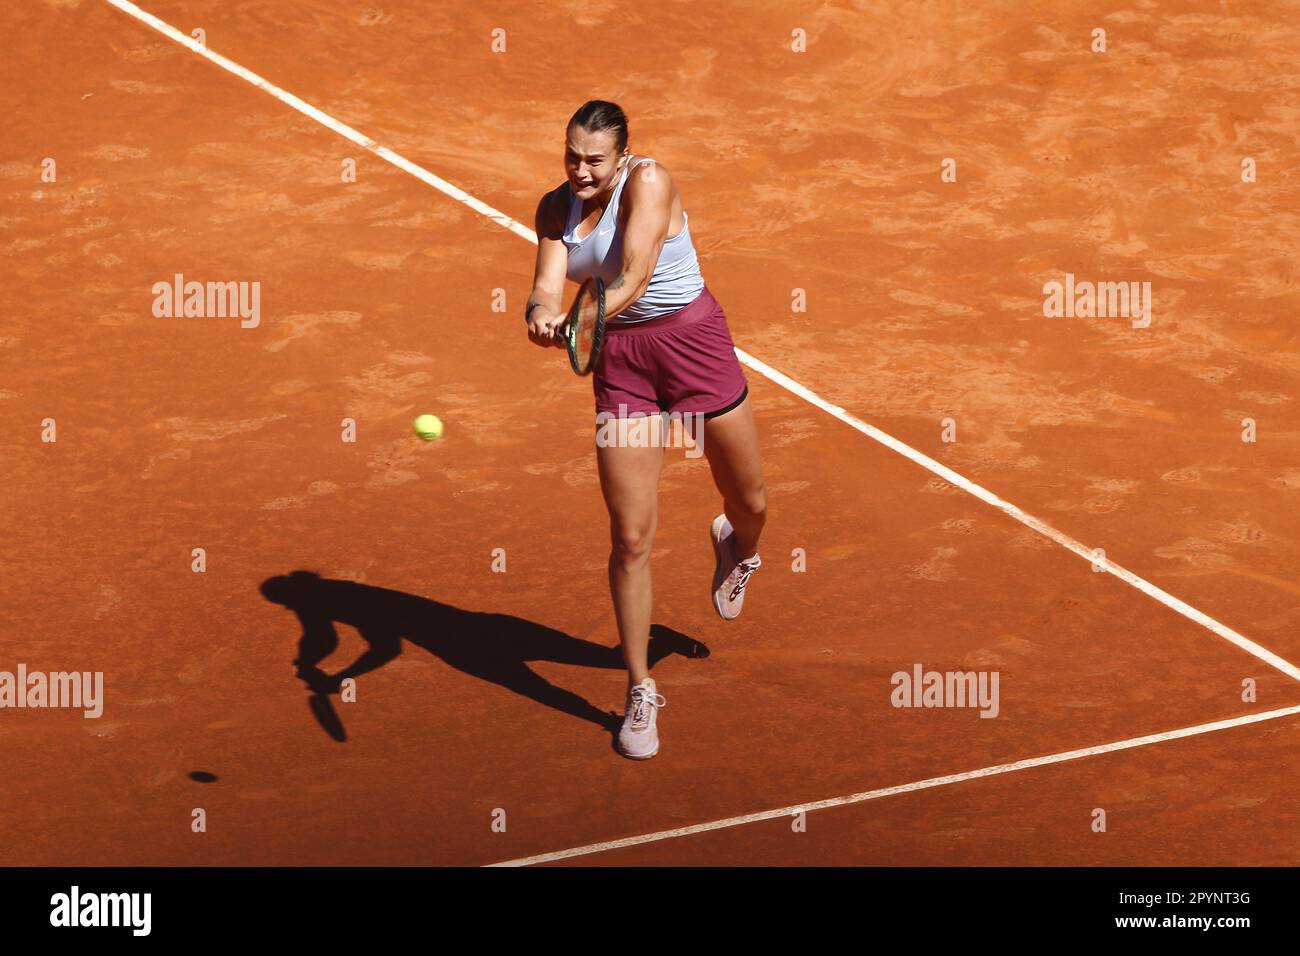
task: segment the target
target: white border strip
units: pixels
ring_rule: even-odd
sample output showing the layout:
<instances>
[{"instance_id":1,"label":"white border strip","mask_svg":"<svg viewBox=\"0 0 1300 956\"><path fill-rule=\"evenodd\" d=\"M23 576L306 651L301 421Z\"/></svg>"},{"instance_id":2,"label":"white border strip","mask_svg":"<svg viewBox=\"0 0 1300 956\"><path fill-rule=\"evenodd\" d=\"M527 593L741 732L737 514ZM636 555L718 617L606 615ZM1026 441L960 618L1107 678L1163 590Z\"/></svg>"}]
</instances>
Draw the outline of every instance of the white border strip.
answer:
<instances>
[{"instance_id":1,"label":"white border strip","mask_svg":"<svg viewBox=\"0 0 1300 956\"><path fill-rule=\"evenodd\" d=\"M839 420L994 507L1052 541L1104 569L1174 611L1195 622L1295 680L1300 681L1300 668L1130 571L1106 559L1098 562L1084 545L895 438L821 398L816 393L736 347L740 362ZM127 0L105 0L126 13L400 169L536 245L536 233L515 220L318 109L253 72L212 51L175 28Z\"/></svg>"},{"instance_id":2,"label":"white border strip","mask_svg":"<svg viewBox=\"0 0 1300 956\"><path fill-rule=\"evenodd\" d=\"M894 795L928 789L1116 752L1300 714L1300 705L1253 714L1041 757L1037 757L860 793L723 819L705 823L506 861L488 865L494 867L518 867L551 862L780 818L800 813L864 802Z\"/></svg>"}]
</instances>

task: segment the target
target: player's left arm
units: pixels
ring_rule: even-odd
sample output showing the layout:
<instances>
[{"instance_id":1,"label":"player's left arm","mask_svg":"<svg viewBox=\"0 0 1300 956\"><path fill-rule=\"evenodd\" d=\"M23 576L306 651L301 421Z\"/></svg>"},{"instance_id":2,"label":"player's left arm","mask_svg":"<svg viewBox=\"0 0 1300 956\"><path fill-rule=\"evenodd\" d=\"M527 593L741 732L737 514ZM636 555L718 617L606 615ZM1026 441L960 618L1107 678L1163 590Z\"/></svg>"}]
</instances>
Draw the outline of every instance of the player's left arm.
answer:
<instances>
[{"instance_id":1,"label":"player's left arm","mask_svg":"<svg viewBox=\"0 0 1300 956\"><path fill-rule=\"evenodd\" d=\"M625 310L645 292L665 241L670 223L674 186L671 176L665 168L655 163L648 162L631 171L622 193L621 203L627 205L628 217L623 240L623 261L621 274L606 286L605 314L607 318Z\"/></svg>"}]
</instances>

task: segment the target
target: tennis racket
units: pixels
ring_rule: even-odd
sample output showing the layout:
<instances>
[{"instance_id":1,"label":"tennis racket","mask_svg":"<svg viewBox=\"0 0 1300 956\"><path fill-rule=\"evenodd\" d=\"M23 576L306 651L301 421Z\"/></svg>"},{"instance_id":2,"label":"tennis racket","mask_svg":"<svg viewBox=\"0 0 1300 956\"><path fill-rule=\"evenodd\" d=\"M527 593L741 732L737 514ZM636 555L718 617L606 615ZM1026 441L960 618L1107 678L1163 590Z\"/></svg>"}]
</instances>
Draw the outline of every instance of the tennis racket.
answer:
<instances>
[{"instance_id":1,"label":"tennis racket","mask_svg":"<svg viewBox=\"0 0 1300 956\"><path fill-rule=\"evenodd\" d=\"M593 276L582 284L569 311L565 328L563 332L571 365L575 373L584 376L590 374L597 361L605 332L605 283L599 276Z\"/></svg>"}]
</instances>

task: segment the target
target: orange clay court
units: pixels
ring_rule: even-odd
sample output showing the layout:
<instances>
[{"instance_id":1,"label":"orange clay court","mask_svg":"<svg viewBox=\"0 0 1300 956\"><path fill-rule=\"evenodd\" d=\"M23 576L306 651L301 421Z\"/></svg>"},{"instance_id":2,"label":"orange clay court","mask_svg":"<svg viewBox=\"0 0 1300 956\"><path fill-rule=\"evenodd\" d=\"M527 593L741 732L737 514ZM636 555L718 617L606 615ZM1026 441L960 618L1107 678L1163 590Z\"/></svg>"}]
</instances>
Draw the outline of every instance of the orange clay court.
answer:
<instances>
[{"instance_id":1,"label":"orange clay court","mask_svg":"<svg viewBox=\"0 0 1300 956\"><path fill-rule=\"evenodd\" d=\"M42 0L12 9L2 70L4 274L0 350L5 523L1 670L103 672L103 716L50 708L0 709L0 840L12 865L398 864L1256 865L1300 862L1300 609L1299 30L1294 3L913 3L490 3ZM724 623L710 607L708 523L719 508L705 460L667 450L653 559L662 753L642 763L615 754L608 724L626 689L606 578L608 527L593 456L591 381L528 341L520 318L531 282L537 197L563 180L564 124L589 98L615 100L629 113L632 151L664 163L678 182L707 284L725 308L758 417L770 515L743 618ZM262 592L267 581L297 571L315 573L341 644L323 668L341 671L399 604L410 621L398 658L357 679L356 700L322 708L293 674L301 623ZM154 283L185 280L260 283L260 320L154 316ZM892 674L923 670L999 674L1000 709L894 707ZM1151 320L1043 315L1045 283L1150 282ZM441 417L446 433L426 443L410 427L421 412Z\"/></svg>"}]
</instances>

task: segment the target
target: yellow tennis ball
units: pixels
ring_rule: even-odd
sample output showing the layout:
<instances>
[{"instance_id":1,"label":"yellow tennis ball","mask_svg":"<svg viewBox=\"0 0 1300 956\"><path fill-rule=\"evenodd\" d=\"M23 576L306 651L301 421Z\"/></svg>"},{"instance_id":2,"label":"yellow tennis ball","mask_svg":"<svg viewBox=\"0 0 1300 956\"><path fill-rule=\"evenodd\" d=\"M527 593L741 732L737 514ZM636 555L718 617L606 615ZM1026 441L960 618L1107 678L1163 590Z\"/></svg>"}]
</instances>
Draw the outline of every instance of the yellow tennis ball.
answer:
<instances>
[{"instance_id":1,"label":"yellow tennis ball","mask_svg":"<svg viewBox=\"0 0 1300 956\"><path fill-rule=\"evenodd\" d=\"M417 435L425 440L435 440L441 437L443 433L443 424L439 418L431 414L422 414L414 420L414 429Z\"/></svg>"}]
</instances>

